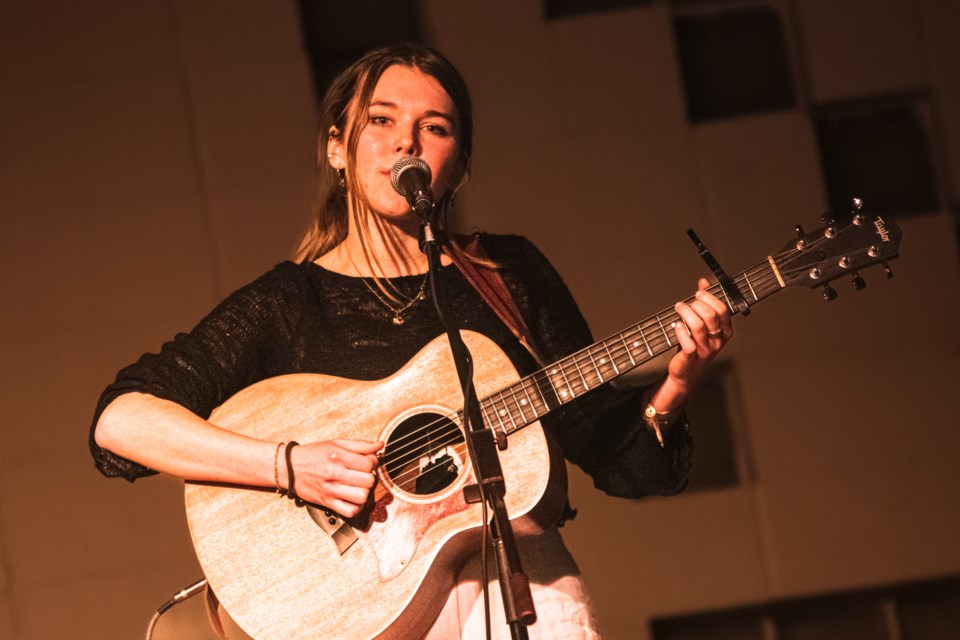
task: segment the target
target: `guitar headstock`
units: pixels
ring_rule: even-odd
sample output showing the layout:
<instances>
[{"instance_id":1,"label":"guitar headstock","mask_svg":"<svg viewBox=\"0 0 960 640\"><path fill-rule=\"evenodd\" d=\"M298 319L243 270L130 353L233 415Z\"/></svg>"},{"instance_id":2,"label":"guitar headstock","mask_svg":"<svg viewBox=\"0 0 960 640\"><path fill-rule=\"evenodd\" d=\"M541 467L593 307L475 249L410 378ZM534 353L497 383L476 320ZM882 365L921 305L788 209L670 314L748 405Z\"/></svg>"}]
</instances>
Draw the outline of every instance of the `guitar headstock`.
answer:
<instances>
[{"instance_id":1,"label":"guitar headstock","mask_svg":"<svg viewBox=\"0 0 960 640\"><path fill-rule=\"evenodd\" d=\"M844 276L850 276L856 289L862 289L865 284L858 271L870 266L880 264L886 269L887 277L893 277L887 261L897 257L902 233L892 217L863 211L861 200L855 199L853 212L842 219L835 219L829 214L824 214L823 219L825 226L810 233L804 233L800 226L797 227L798 238L784 245L780 252L772 257L785 286L825 287L824 297L831 301L837 294L827 283Z\"/></svg>"}]
</instances>

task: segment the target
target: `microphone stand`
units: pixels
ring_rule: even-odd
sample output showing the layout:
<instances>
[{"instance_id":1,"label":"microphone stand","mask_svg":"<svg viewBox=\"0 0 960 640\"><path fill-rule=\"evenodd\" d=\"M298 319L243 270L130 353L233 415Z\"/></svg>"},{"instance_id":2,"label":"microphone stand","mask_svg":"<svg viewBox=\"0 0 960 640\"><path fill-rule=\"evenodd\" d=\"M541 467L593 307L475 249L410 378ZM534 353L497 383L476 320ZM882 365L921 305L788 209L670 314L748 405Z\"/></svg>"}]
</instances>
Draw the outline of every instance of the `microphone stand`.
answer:
<instances>
[{"instance_id":1,"label":"microphone stand","mask_svg":"<svg viewBox=\"0 0 960 640\"><path fill-rule=\"evenodd\" d=\"M464 396L464 407L462 415L466 446L473 466L477 484L464 487L464 500L469 503L484 501L492 515L489 525L496 554L499 579L506 618L514 640L525 640L528 636L526 627L536 621L536 615L527 577L523 571L512 527L503 498L506 488L494 438L485 427L473 383L473 364L471 355L458 330L449 319L446 313L448 306L445 293L439 285L440 249L431 221L433 206L428 210L418 202L413 207L423 222L420 231L420 248L427 255L431 297L446 332Z\"/></svg>"}]
</instances>

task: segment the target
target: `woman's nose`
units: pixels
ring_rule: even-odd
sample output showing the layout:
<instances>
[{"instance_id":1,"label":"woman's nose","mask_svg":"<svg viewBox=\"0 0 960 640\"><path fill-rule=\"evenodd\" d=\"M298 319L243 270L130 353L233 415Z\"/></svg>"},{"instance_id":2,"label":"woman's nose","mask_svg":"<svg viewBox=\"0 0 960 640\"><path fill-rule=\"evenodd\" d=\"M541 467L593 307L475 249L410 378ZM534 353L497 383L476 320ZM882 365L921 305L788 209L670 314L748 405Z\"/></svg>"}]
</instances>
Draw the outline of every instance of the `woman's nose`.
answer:
<instances>
[{"instance_id":1,"label":"woman's nose","mask_svg":"<svg viewBox=\"0 0 960 640\"><path fill-rule=\"evenodd\" d=\"M398 127L398 135L396 141L395 148L396 152L406 155L419 155L419 141L416 130L412 127Z\"/></svg>"}]
</instances>

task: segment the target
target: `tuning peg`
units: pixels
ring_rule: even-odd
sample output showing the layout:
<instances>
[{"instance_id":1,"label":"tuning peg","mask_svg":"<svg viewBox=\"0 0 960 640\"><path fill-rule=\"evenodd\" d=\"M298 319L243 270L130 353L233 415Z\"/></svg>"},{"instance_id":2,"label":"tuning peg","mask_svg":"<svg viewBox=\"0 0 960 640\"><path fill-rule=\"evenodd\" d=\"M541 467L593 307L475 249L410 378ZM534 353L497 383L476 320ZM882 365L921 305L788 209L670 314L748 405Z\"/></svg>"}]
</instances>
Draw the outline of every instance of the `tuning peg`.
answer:
<instances>
[{"instance_id":1,"label":"tuning peg","mask_svg":"<svg viewBox=\"0 0 960 640\"><path fill-rule=\"evenodd\" d=\"M888 261L882 261L881 264L882 266L885 270L887 279L891 279L895 276L894 275L892 271L887 262Z\"/></svg>"},{"instance_id":2,"label":"tuning peg","mask_svg":"<svg viewBox=\"0 0 960 640\"><path fill-rule=\"evenodd\" d=\"M853 285L856 290L861 290L866 287L866 283L864 279L856 272L854 272L852 281Z\"/></svg>"},{"instance_id":3,"label":"tuning peg","mask_svg":"<svg viewBox=\"0 0 960 640\"><path fill-rule=\"evenodd\" d=\"M851 202L851 207L852 221L854 225L861 226L865 223L865 219L861 212L863 207L863 202L860 198L854 197Z\"/></svg>"},{"instance_id":4,"label":"tuning peg","mask_svg":"<svg viewBox=\"0 0 960 640\"><path fill-rule=\"evenodd\" d=\"M836 220L834 216L831 212L827 211L820 217L826 228L823 235L827 238L833 238L836 234L836 228L835 226Z\"/></svg>"},{"instance_id":5,"label":"tuning peg","mask_svg":"<svg viewBox=\"0 0 960 640\"><path fill-rule=\"evenodd\" d=\"M796 246L797 249L802 251L806 247L806 243L804 239L805 235L804 231L801 225L799 224L795 226L795 231L797 235L798 239Z\"/></svg>"},{"instance_id":6,"label":"tuning peg","mask_svg":"<svg viewBox=\"0 0 960 640\"><path fill-rule=\"evenodd\" d=\"M835 289L828 284L824 284L823 299L829 302L836 299L838 294Z\"/></svg>"}]
</instances>

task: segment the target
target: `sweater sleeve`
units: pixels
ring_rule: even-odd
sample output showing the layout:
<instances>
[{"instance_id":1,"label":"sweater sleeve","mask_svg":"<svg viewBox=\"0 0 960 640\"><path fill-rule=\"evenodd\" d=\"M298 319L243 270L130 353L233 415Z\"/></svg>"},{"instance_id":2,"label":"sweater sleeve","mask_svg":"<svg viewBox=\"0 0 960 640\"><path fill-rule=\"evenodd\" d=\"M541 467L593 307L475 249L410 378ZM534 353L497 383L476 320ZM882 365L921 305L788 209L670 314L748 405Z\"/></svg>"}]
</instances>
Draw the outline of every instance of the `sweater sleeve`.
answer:
<instances>
[{"instance_id":1,"label":"sweater sleeve","mask_svg":"<svg viewBox=\"0 0 960 640\"><path fill-rule=\"evenodd\" d=\"M121 370L112 384L105 389L98 402L89 434L89 446L98 470L108 477L120 476L132 481L139 477L155 474L153 470L99 447L95 439L96 423L106 407L119 396L132 392L144 393L175 402L204 418L237 391L268 375L269 362L274 359L278 349L288 348L284 342L296 317L297 281L290 276L295 272L292 263L284 263L228 297L209 314L190 332L178 334L156 353L145 354L135 363Z\"/></svg>"},{"instance_id":2,"label":"sweater sleeve","mask_svg":"<svg viewBox=\"0 0 960 640\"><path fill-rule=\"evenodd\" d=\"M654 390L650 387L617 388L607 383L570 402L543 419L542 424L557 436L566 458L589 474L597 488L613 496L635 498L650 495L667 495L679 492L686 486L692 448L692 442L685 415L679 414L676 421L665 433L663 447L643 418L643 410ZM547 362L553 362L592 344L594 340L583 316L563 280L542 253L526 239L512 236L499 252L490 251L491 257L503 267L504 278L513 293Z\"/></svg>"}]
</instances>

